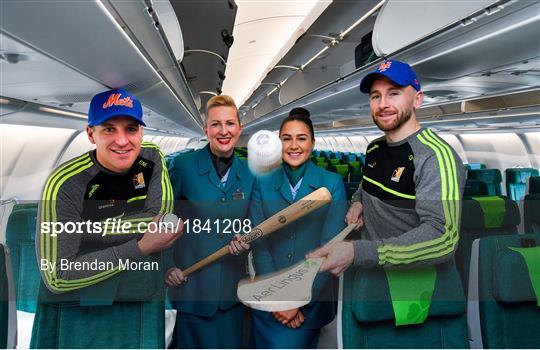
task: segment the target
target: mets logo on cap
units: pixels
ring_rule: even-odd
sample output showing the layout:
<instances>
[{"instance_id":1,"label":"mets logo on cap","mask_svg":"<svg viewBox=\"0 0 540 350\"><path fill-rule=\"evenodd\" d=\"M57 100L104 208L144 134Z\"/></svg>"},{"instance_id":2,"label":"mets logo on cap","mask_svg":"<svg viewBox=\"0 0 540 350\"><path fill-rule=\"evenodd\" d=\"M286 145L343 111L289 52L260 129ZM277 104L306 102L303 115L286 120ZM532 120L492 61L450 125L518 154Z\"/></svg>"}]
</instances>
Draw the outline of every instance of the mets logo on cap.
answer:
<instances>
[{"instance_id":1,"label":"mets logo on cap","mask_svg":"<svg viewBox=\"0 0 540 350\"><path fill-rule=\"evenodd\" d=\"M109 97L107 101L102 105L103 110L112 106L124 106L129 108L133 108L133 101L130 96L129 96L122 98L120 93L112 93Z\"/></svg>"},{"instance_id":2,"label":"mets logo on cap","mask_svg":"<svg viewBox=\"0 0 540 350\"><path fill-rule=\"evenodd\" d=\"M379 65L378 70L379 72L383 72L385 71L391 67L392 61L387 61L389 62L384 62Z\"/></svg>"},{"instance_id":3,"label":"mets logo on cap","mask_svg":"<svg viewBox=\"0 0 540 350\"><path fill-rule=\"evenodd\" d=\"M114 89L95 95L92 99L88 114L88 123L90 127L101 124L114 117L130 117L134 119L141 125L146 126L142 119L143 115L142 106L136 97L126 91L119 89Z\"/></svg>"}]
</instances>

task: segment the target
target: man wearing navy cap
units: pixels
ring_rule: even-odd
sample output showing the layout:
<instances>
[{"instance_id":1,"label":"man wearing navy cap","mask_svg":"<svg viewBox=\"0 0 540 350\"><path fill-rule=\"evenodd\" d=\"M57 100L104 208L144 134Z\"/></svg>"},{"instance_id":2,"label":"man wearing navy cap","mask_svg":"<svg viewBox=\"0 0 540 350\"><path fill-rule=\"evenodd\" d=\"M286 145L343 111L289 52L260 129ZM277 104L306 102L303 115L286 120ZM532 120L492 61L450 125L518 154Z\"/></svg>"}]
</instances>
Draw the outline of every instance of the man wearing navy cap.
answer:
<instances>
[{"instance_id":1,"label":"man wearing navy cap","mask_svg":"<svg viewBox=\"0 0 540 350\"><path fill-rule=\"evenodd\" d=\"M172 190L162 153L157 145L143 141L143 111L140 103L134 95L118 88L95 95L90 105L86 130L88 139L96 148L59 166L46 181L39 207L38 231L36 237L36 250L42 278L37 312L33 330L31 348L139 348L143 347L164 348L163 276L160 270L162 250L170 246L181 235L182 223L174 230L157 230L156 222L162 215L172 212L173 203Z\"/></svg>"},{"instance_id":2,"label":"man wearing navy cap","mask_svg":"<svg viewBox=\"0 0 540 350\"><path fill-rule=\"evenodd\" d=\"M345 219L348 224L355 224L361 231L361 239L322 247L309 257L327 257L320 270L338 275L350 266L361 269L436 266L447 263L453 263L453 256L458 242L460 218L460 201L463 192L465 171L459 156L444 140L429 129L422 128L416 117L416 111L422 104L423 94L414 70L406 63L393 60L381 63L378 68L364 77L360 85L361 92L369 94L370 112L373 121L385 135L370 142L367 148L362 181L359 188L353 196L351 205ZM361 343L348 343L346 347L374 347ZM400 343L387 343L384 347L402 347ZM407 347L417 347L421 344L405 343ZM422 344L428 347L442 347L435 344L430 345ZM467 346L466 342L456 347Z\"/></svg>"}]
</instances>

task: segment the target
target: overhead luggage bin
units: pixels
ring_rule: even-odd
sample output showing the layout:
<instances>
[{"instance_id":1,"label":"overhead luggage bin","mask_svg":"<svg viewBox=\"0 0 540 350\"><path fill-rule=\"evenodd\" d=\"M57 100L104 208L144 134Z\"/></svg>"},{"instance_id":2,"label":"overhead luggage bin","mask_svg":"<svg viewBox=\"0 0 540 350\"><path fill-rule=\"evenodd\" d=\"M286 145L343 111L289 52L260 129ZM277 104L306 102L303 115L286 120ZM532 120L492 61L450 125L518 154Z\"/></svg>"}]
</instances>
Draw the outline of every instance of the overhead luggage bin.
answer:
<instances>
[{"instance_id":1,"label":"overhead luggage bin","mask_svg":"<svg viewBox=\"0 0 540 350\"><path fill-rule=\"evenodd\" d=\"M429 35L417 36L413 42L393 52L385 52L389 58L408 62L415 70L421 83L425 98L423 106L419 111L425 126L435 123L469 120L491 118L498 124L505 119L495 117L529 115L535 110L531 107L510 105L507 109L490 112L480 111L463 115L460 102L512 94L524 94L540 86L532 74L520 74L534 71L539 59L538 46L530 44L540 42L538 2L491 1L469 2L448 2L448 6L466 6L464 11L457 17L448 16L447 21L428 31ZM369 115L369 103L367 95L360 94L358 90L359 82L367 73L372 71L383 61L382 57L367 65L351 71L346 64L341 66L341 71L325 84L313 84L300 95L285 97L289 81L284 82L280 90L281 100L288 103L246 125L245 133L259 128L277 129L280 120L292 107L307 106L311 112L315 126L322 124L318 134L364 131L368 128L375 128ZM413 24L421 27L425 15L424 8L429 1L406 2L409 10L395 21L400 25L392 25L393 31L383 31L387 37L373 35L374 48L380 43L394 41L398 31L409 32ZM343 43L328 48L316 61L307 66L310 70L333 66L336 54L349 55L352 62L354 57ZM374 26L378 26L379 19L384 21L386 8L400 1L389 1L378 13ZM293 58L286 55L279 65L295 65ZM344 127L328 126L328 118L337 123L342 123ZM262 97L253 95L247 102L259 101ZM292 72L291 77L293 84L299 72ZM426 115L422 114L426 109L435 108ZM475 103L483 108L485 103ZM504 46L513 48L505 51ZM489 103L486 108L494 108ZM343 106L348 106L344 112Z\"/></svg>"},{"instance_id":2,"label":"overhead luggage bin","mask_svg":"<svg viewBox=\"0 0 540 350\"><path fill-rule=\"evenodd\" d=\"M374 27L372 37L372 43L375 53L380 57L387 56L398 51L403 48L413 44L422 39L434 34L449 25L459 21L472 15L476 12L496 3L496 0L486 0L467 2L445 2L423 1L412 2L388 0L381 10Z\"/></svg>"},{"instance_id":3,"label":"overhead luggage bin","mask_svg":"<svg viewBox=\"0 0 540 350\"><path fill-rule=\"evenodd\" d=\"M202 133L202 123L185 78L179 68L176 55L171 48L165 33L160 27L157 16L144 1L113 1L104 2L96 1L73 2L43 1L39 2L11 1L2 4L3 18L0 29L1 38L16 43L12 46L15 53L25 53L30 59L9 66L9 75L3 79L2 95L9 97L85 114L92 96L111 87L119 87L136 94L143 104L147 125L162 130L175 129L187 135L196 135ZM45 66L55 66L54 77L50 77ZM34 56L40 58L39 62L32 64Z\"/></svg>"}]
</instances>

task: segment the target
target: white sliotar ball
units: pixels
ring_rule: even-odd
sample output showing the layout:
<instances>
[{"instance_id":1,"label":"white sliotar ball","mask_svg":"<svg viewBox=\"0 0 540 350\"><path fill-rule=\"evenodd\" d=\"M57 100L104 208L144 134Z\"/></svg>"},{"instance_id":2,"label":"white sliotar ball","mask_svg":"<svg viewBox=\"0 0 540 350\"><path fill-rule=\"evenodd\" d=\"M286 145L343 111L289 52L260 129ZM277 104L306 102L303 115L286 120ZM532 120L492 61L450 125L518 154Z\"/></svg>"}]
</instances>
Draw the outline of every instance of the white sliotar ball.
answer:
<instances>
[{"instance_id":1,"label":"white sliotar ball","mask_svg":"<svg viewBox=\"0 0 540 350\"><path fill-rule=\"evenodd\" d=\"M261 130L252 135L248 142L247 148L248 152L248 164L250 169L254 174L261 175L269 172L280 165L282 161L282 144L277 134L267 130Z\"/></svg>"},{"instance_id":2,"label":"white sliotar ball","mask_svg":"<svg viewBox=\"0 0 540 350\"><path fill-rule=\"evenodd\" d=\"M159 229L161 233L162 229L164 231L170 232L174 232L178 224L179 219L178 218L175 214L169 213L165 213L159 220Z\"/></svg>"}]
</instances>

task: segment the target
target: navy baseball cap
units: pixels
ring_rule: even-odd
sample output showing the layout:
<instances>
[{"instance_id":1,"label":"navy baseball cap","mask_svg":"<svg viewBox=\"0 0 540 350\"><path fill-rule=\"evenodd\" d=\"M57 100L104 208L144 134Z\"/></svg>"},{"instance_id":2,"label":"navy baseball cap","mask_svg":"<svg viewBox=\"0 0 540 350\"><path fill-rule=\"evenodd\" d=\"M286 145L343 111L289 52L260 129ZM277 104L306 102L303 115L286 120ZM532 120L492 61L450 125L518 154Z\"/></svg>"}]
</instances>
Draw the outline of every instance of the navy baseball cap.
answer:
<instances>
[{"instance_id":1,"label":"navy baseball cap","mask_svg":"<svg viewBox=\"0 0 540 350\"><path fill-rule=\"evenodd\" d=\"M389 79L397 85L402 86L406 86L411 85L416 90L420 92L421 88L415 73L411 67L406 63L394 60L392 61L386 61L380 64L376 70L370 73L363 78L360 84L360 90L364 93L370 93L371 87L374 81L379 77L383 76Z\"/></svg>"},{"instance_id":2,"label":"navy baseball cap","mask_svg":"<svg viewBox=\"0 0 540 350\"><path fill-rule=\"evenodd\" d=\"M144 126L146 126L142 119L143 114L141 104L135 96L121 89L114 89L97 94L93 97L90 106L88 114L88 125L91 127L98 125L114 117L123 116L131 117Z\"/></svg>"}]
</instances>

